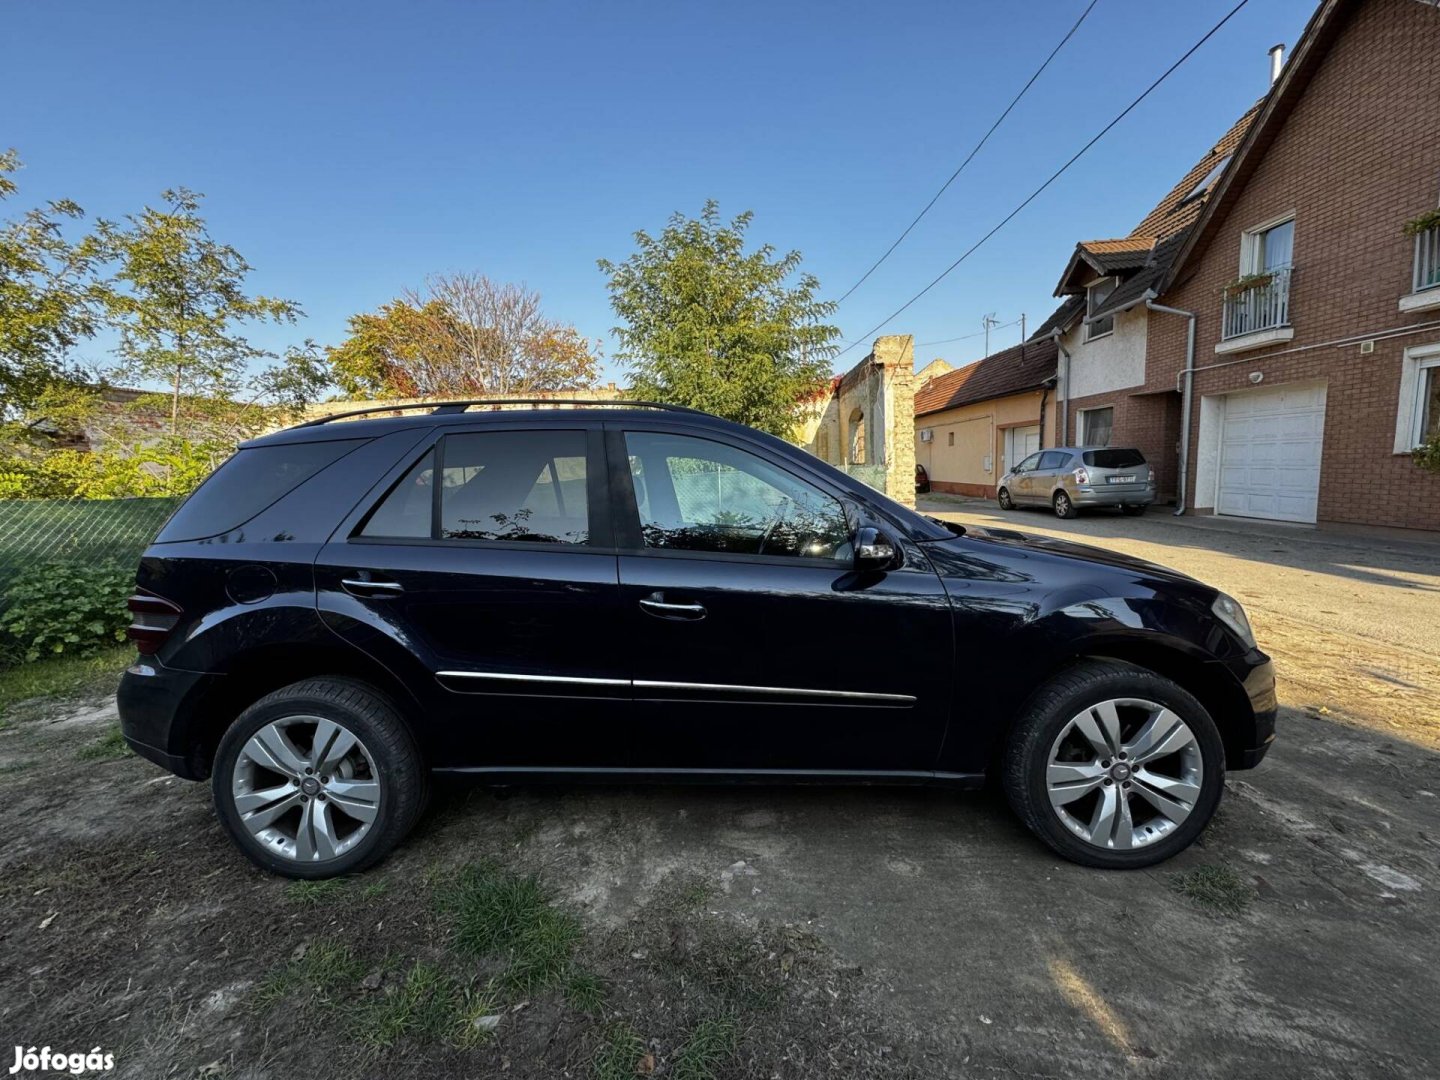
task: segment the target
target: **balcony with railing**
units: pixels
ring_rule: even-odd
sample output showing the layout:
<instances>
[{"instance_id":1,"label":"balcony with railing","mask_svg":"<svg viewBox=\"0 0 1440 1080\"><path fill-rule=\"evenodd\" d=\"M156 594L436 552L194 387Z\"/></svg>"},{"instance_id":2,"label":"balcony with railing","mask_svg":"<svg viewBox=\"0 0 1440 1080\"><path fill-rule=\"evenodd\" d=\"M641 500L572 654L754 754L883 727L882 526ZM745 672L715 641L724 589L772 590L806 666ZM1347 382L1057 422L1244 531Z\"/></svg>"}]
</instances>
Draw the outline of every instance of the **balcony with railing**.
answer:
<instances>
[{"instance_id":1,"label":"balcony with railing","mask_svg":"<svg viewBox=\"0 0 1440 1080\"><path fill-rule=\"evenodd\" d=\"M1284 340L1292 336L1289 331L1291 268L1283 267L1242 279L1224 292L1221 351L1230 351L1251 343L1258 345L1274 340Z\"/></svg>"}]
</instances>

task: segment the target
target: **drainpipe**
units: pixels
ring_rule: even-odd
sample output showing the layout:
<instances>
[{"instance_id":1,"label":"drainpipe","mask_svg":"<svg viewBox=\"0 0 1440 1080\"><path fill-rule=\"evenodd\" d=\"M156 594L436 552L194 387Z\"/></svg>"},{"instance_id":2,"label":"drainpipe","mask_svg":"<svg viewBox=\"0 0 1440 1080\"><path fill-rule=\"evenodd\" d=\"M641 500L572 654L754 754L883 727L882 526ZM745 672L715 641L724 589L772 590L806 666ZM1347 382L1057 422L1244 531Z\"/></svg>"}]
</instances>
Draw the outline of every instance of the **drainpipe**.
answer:
<instances>
[{"instance_id":1,"label":"drainpipe","mask_svg":"<svg viewBox=\"0 0 1440 1080\"><path fill-rule=\"evenodd\" d=\"M1188 493L1188 465L1190 442L1190 419L1195 361L1196 313L1159 304L1149 297L1145 301L1147 310L1180 316L1188 319L1185 369L1183 373L1184 379L1182 391L1179 472L1177 484L1177 506L1173 516L1182 516L1185 512Z\"/></svg>"},{"instance_id":2,"label":"drainpipe","mask_svg":"<svg viewBox=\"0 0 1440 1080\"><path fill-rule=\"evenodd\" d=\"M1058 437L1057 446L1068 446L1068 382L1071 357L1061 340L1061 332L1058 327L1051 331L1050 337L1056 344L1063 361L1057 381L1057 391Z\"/></svg>"}]
</instances>

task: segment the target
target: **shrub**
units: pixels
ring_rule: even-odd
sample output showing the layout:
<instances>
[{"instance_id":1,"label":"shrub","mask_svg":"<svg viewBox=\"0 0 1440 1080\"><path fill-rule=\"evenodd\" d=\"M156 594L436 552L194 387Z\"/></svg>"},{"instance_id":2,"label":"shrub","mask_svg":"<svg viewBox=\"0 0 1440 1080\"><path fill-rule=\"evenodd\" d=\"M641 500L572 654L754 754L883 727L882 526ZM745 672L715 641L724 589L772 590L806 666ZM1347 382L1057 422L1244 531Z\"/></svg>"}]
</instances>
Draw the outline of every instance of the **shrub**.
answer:
<instances>
[{"instance_id":1,"label":"shrub","mask_svg":"<svg viewBox=\"0 0 1440 1080\"><path fill-rule=\"evenodd\" d=\"M7 652L29 663L47 655L88 655L124 638L129 619L125 601L134 586L134 567L107 561L96 563L49 563L38 565L10 584L6 594L6 606L0 614L0 645Z\"/></svg>"}]
</instances>

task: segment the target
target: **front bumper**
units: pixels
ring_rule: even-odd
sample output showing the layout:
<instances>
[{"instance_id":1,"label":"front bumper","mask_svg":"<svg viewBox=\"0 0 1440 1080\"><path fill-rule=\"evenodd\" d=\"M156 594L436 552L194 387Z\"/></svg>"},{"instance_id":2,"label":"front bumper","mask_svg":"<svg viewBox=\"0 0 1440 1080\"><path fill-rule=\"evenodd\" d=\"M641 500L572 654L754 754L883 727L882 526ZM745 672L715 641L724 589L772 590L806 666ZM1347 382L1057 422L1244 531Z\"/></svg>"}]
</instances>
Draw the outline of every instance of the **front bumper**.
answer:
<instances>
[{"instance_id":1,"label":"front bumper","mask_svg":"<svg viewBox=\"0 0 1440 1080\"><path fill-rule=\"evenodd\" d=\"M1081 507L1114 506L1128 505L1135 506L1149 506L1155 502L1155 490L1153 486L1141 489L1131 488L1119 488L1115 489L1075 487L1066 489L1074 505Z\"/></svg>"},{"instance_id":2,"label":"front bumper","mask_svg":"<svg viewBox=\"0 0 1440 1080\"><path fill-rule=\"evenodd\" d=\"M123 674L116 696L122 733L128 745L139 755L184 779L201 780L209 775L210 765L199 717L198 704L223 676L168 668L152 657L140 657Z\"/></svg>"},{"instance_id":3,"label":"front bumper","mask_svg":"<svg viewBox=\"0 0 1440 1080\"><path fill-rule=\"evenodd\" d=\"M1278 703L1273 663L1268 656L1255 649L1254 655L1261 661L1250 668L1242 683L1254 716L1254 726L1249 746L1241 747L1232 757L1231 769L1252 769L1261 762L1274 742Z\"/></svg>"}]
</instances>

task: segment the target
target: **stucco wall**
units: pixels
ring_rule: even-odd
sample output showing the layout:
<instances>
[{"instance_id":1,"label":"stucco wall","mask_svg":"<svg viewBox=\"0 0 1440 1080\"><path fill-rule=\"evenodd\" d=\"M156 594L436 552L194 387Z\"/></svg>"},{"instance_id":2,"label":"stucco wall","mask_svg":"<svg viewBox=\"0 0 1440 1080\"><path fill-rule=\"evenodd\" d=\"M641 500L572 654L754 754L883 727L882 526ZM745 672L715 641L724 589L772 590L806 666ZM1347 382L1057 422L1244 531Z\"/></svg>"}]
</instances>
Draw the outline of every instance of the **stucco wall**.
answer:
<instances>
[{"instance_id":1,"label":"stucco wall","mask_svg":"<svg viewBox=\"0 0 1440 1080\"><path fill-rule=\"evenodd\" d=\"M996 483L1004 468L1004 436L1007 428L1040 424L1042 395L1044 400L1043 446L1055 445L1055 420L1054 395L1035 391L971 404L915 418L915 460L927 469L933 490L971 495L994 496ZM921 441L921 433L927 429L933 433L930 441Z\"/></svg>"},{"instance_id":2,"label":"stucco wall","mask_svg":"<svg viewBox=\"0 0 1440 1080\"><path fill-rule=\"evenodd\" d=\"M1074 398L1083 398L1141 385L1145 382L1148 312L1142 307L1116 315L1114 332L1092 341L1086 341L1083 323L1079 323L1061 340L1071 356L1069 395Z\"/></svg>"}]
</instances>

